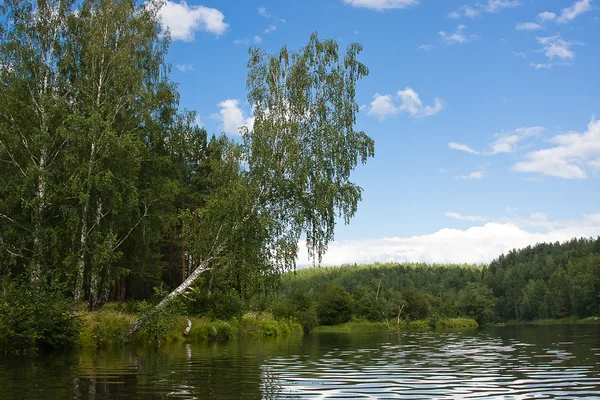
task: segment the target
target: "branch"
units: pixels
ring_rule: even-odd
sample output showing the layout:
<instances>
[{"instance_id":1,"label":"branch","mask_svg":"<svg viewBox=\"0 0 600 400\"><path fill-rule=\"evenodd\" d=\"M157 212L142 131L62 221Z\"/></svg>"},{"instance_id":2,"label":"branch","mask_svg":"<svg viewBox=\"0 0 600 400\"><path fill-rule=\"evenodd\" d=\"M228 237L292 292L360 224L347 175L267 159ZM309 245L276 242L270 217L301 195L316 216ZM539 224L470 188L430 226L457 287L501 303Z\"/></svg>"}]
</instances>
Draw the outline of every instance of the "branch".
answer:
<instances>
[{"instance_id":1,"label":"branch","mask_svg":"<svg viewBox=\"0 0 600 400\"><path fill-rule=\"evenodd\" d=\"M124 237L114 246L112 250L114 251L124 243L126 239L130 236L133 231L141 222L148 214L149 207L156 201L159 199L153 199L148 205L144 204L144 209L145 207L144 213L135 224L134 224L125 237Z\"/></svg>"},{"instance_id":2,"label":"branch","mask_svg":"<svg viewBox=\"0 0 600 400\"><path fill-rule=\"evenodd\" d=\"M12 153L6 145L0 140L0 144L6 151L10 158L12 163L17 167L23 176L23 177L27 178L28 176L20 165L15 159Z\"/></svg>"}]
</instances>

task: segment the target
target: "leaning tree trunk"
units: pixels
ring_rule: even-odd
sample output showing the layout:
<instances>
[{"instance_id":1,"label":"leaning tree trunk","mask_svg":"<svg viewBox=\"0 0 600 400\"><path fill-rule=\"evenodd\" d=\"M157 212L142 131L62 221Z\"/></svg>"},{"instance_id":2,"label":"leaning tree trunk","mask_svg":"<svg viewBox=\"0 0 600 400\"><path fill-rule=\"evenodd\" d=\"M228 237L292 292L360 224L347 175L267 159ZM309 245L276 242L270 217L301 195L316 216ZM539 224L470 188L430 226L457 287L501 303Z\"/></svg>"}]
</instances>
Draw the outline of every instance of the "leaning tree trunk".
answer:
<instances>
[{"instance_id":1,"label":"leaning tree trunk","mask_svg":"<svg viewBox=\"0 0 600 400\"><path fill-rule=\"evenodd\" d=\"M128 340L135 335L146 323L147 319L166 309L169 304L177 297L185 293L196 279L204 272L210 269L209 264L212 259L212 257L201 262L199 266L188 276L182 284L169 294L150 312L130 325L126 331L126 336Z\"/></svg>"}]
</instances>

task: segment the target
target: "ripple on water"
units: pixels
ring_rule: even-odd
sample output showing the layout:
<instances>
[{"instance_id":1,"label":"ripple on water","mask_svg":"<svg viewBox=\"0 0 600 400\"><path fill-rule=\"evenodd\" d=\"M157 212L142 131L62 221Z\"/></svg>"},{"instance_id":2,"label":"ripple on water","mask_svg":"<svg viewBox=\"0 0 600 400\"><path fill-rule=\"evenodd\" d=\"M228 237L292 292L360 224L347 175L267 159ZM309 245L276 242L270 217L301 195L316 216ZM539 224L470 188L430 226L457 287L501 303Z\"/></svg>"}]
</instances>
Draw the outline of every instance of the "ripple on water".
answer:
<instances>
[{"instance_id":1,"label":"ripple on water","mask_svg":"<svg viewBox=\"0 0 600 400\"><path fill-rule=\"evenodd\" d=\"M570 350L575 342L554 342L551 347L542 347L514 339L504 340L488 334L471 335L456 333L405 333L397 336L397 342L382 341L377 347L329 351L316 363L306 362L299 365L294 358L276 357L266 361L262 367L276 377L278 398L311 398L326 399L349 398L431 398L444 399L509 398L514 399L562 397L566 398L593 397L600 398L600 374L596 366L598 354L587 354L595 359L590 365L576 366L569 365L576 357Z\"/></svg>"}]
</instances>

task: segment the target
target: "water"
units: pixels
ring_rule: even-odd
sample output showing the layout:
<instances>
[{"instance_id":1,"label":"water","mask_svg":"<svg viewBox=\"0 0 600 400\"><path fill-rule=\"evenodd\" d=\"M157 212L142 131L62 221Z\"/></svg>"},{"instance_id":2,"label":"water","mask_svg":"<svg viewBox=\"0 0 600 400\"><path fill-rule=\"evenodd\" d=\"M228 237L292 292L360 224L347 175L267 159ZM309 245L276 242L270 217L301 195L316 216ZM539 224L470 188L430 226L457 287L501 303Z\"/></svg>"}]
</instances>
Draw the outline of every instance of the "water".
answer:
<instances>
[{"instance_id":1,"label":"water","mask_svg":"<svg viewBox=\"0 0 600 400\"><path fill-rule=\"evenodd\" d=\"M422 332L362 334L317 334L294 340L255 340L190 344L182 343L154 348L126 348L39 356L13 357L0 356L0 399L99 399L170 399L347 398L433 398L446 399L505 398L509 399L550 398L600 398L600 326L555 326L547 327L524 326L453 332Z\"/></svg>"}]
</instances>

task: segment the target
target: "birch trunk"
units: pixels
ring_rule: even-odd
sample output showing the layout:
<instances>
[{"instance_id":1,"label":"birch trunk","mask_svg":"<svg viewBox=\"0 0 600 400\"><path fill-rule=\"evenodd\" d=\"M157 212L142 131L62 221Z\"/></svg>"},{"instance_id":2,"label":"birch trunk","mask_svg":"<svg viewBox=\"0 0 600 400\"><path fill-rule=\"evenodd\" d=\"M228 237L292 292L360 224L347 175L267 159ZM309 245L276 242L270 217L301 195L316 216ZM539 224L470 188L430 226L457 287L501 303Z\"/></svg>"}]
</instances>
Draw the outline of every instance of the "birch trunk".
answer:
<instances>
[{"instance_id":1,"label":"birch trunk","mask_svg":"<svg viewBox=\"0 0 600 400\"><path fill-rule=\"evenodd\" d=\"M200 263L200 264L185 280L182 284L170 293L146 316L137 320L128 327L126 331L126 336L128 340L135 335L141 328L143 328L148 318L159 313L166 309L169 304L177 297L185 293L197 278L204 272L210 269L209 264L212 258L209 258Z\"/></svg>"}]
</instances>

